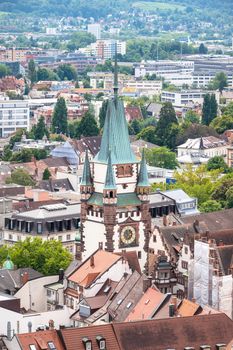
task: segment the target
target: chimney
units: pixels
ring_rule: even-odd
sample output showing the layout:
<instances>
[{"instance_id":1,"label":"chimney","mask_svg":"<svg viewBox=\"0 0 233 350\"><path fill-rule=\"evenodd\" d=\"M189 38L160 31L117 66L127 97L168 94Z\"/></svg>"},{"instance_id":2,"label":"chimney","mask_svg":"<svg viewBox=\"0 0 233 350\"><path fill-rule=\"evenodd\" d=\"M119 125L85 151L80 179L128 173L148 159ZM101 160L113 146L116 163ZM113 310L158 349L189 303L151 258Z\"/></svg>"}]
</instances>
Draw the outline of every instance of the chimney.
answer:
<instances>
[{"instance_id":1,"label":"chimney","mask_svg":"<svg viewBox=\"0 0 233 350\"><path fill-rule=\"evenodd\" d=\"M64 278L64 269L60 268L62 269L59 269L59 281L61 281L62 282Z\"/></svg>"},{"instance_id":2,"label":"chimney","mask_svg":"<svg viewBox=\"0 0 233 350\"><path fill-rule=\"evenodd\" d=\"M90 266L93 267L95 266L94 260L94 256L92 255L90 258Z\"/></svg>"},{"instance_id":3,"label":"chimney","mask_svg":"<svg viewBox=\"0 0 233 350\"><path fill-rule=\"evenodd\" d=\"M174 317L175 313L175 311L174 304L170 304L169 307L169 317Z\"/></svg>"},{"instance_id":4,"label":"chimney","mask_svg":"<svg viewBox=\"0 0 233 350\"><path fill-rule=\"evenodd\" d=\"M167 216L165 215L163 215L163 225L166 226L167 226Z\"/></svg>"},{"instance_id":5,"label":"chimney","mask_svg":"<svg viewBox=\"0 0 233 350\"><path fill-rule=\"evenodd\" d=\"M53 320L49 320L49 330L54 330L54 321Z\"/></svg>"},{"instance_id":6,"label":"chimney","mask_svg":"<svg viewBox=\"0 0 233 350\"><path fill-rule=\"evenodd\" d=\"M174 311L176 314L177 308L177 297L175 296L173 296L171 300L171 302L174 306Z\"/></svg>"},{"instance_id":7,"label":"chimney","mask_svg":"<svg viewBox=\"0 0 233 350\"><path fill-rule=\"evenodd\" d=\"M27 283L29 279L29 275L28 272L25 271L21 276L21 280L23 285Z\"/></svg>"},{"instance_id":8,"label":"chimney","mask_svg":"<svg viewBox=\"0 0 233 350\"><path fill-rule=\"evenodd\" d=\"M219 240L219 242L218 246L224 246L224 244L223 240Z\"/></svg>"},{"instance_id":9,"label":"chimney","mask_svg":"<svg viewBox=\"0 0 233 350\"><path fill-rule=\"evenodd\" d=\"M193 224L193 227L196 233L200 232L199 231L199 221L196 219Z\"/></svg>"},{"instance_id":10,"label":"chimney","mask_svg":"<svg viewBox=\"0 0 233 350\"><path fill-rule=\"evenodd\" d=\"M152 283L152 277L148 276L150 277L148 277L144 279L143 280L143 291L144 293L148 290L147 289L151 287Z\"/></svg>"}]
</instances>

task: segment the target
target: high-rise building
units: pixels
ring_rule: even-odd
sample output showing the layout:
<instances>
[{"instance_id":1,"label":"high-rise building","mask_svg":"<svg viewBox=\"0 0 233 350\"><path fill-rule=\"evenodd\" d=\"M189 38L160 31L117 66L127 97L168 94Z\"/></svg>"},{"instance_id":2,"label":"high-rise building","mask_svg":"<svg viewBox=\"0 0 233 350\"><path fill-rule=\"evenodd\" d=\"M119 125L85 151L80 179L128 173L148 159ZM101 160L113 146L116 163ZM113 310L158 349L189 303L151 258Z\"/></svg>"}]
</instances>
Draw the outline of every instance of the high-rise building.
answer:
<instances>
[{"instance_id":1,"label":"high-rise building","mask_svg":"<svg viewBox=\"0 0 233 350\"><path fill-rule=\"evenodd\" d=\"M90 256L98 247L102 247L108 251L113 252L129 251L133 250L137 252L141 268L147 267L147 257L150 231L151 229L151 218L149 210L149 185L146 162L143 154L141 162L137 160L130 146L127 123L125 118L123 102L118 98L118 86L117 67L115 62L114 87L114 97L109 99L100 150L92 162L90 162L87 154L86 157L80 190L81 194L81 237L80 244L77 248L80 254L80 259Z\"/></svg>"},{"instance_id":2,"label":"high-rise building","mask_svg":"<svg viewBox=\"0 0 233 350\"><path fill-rule=\"evenodd\" d=\"M93 23L95 24L88 24L88 33L89 33L93 34L96 38L98 41L101 37L101 25L97 23Z\"/></svg>"},{"instance_id":3,"label":"high-rise building","mask_svg":"<svg viewBox=\"0 0 233 350\"><path fill-rule=\"evenodd\" d=\"M19 129L25 129L29 132L29 106L27 101L11 100L7 101L0 101L0 138L8 137L11 134Z\"/></svg>"}]
</instances>

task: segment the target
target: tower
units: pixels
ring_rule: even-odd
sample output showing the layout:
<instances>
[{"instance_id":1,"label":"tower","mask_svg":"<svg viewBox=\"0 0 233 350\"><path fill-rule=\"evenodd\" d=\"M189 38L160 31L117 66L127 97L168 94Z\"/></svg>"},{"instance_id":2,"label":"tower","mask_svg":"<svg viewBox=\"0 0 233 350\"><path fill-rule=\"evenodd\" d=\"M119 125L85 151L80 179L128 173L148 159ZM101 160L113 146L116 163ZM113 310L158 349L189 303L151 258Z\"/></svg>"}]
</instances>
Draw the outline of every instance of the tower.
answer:
<instances>
[{"instance_id":1,"label":"tower","mask_svg":"<svg viewBox=\"0 0 233 350\"><path fill-rule=\"evenodd\" d=\"M137 160L131 148L129 139L127 122L126 122L123 103L118 96L118 84L117 63L115 59L114 86L114 94L113 98L109 99L100 150L90 165L87 156L86 157L81 185L81 224L83 257L86 258L91 254L100 246L107 250L112 252L131 251L137 251L140 264L142 269L146 268L149 239L151 227L151 219L149 209L149 184L145 156L143 151L141 162Z\"/></svg>"}]
</instances>

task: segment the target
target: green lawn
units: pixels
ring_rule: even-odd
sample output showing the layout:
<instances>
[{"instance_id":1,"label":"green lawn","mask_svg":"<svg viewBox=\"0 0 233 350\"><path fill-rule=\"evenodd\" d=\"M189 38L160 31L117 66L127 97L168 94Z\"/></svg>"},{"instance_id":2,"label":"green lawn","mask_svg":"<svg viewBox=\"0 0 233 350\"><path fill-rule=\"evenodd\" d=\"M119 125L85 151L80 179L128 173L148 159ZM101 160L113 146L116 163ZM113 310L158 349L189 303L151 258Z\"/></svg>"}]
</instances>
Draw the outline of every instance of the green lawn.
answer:
<instances>
[{"instance_id":1,"label":"green lawn","mask_svg":"<svg viewBox=\"0 0 233 350\"><path fill-rule=\"evenodd\" d=\"M158 10L169 10L173 11L178 10L183 11L186 7L182 5L178 4L167 3L163 2L152 2L140 1L133 4L133 7L139 8L145 11L150 11L152 12Z\"/></svg>"}]
</instances>

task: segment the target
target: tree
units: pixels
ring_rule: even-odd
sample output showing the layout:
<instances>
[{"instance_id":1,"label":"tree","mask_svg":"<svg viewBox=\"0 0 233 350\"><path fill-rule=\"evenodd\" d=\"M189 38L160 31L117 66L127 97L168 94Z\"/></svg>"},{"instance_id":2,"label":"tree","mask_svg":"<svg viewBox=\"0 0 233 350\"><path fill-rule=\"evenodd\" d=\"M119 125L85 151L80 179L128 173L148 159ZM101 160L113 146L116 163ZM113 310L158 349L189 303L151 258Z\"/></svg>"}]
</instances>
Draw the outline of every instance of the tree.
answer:
<instances>
[{"instance_id":1,"label":"tree","mask_svg":"<svg viewBox=\"0 0 233 350\"><path fill-rule=\"evenodd\" d=\"M31 82L31 86L32 85L37 81L37 74L35 62L33 59L30 59L29 63L28 64L28 76Z\"/></svg>"},{"instance_id":2,"label":"tree","mask_svg":"<svg viewBox=\"0 0 233 350\"><path fill-rule=\"evenodd\" d=\"M228 174L230 175L226 175L218 181L218 184L212 195L212 199L219 201L224 207L226 204L227 198L226 194L228 190L232 187L233 187L233 178L232 174Z\"/></svg>"},{"instance_id":3,"label":"tree","mask_svg":"<svg viewBox=\"0 0 233 350\"><path fill-rule=\"evenodd\" d=\"M37 72L37 77L38 81L54 80L58 80L59 78L57 74L51 70L47 68L39 68Z\"/></svg>"},{"instance_id":4,"label":"tree","mask_svg":"<svg viewBox=\"0 0 233 350\"><path fill-rule=\"evenodd\" d=\"M14 170L11 175L11 176L6 179L6 183L8 184L12 184L11 183L20 185L25 186L32 186L36 183L34 181L26 170L20 168L15 170Z\"/></svg>"},{"instance_id":5,"label":"tree","mask_svg":"<svg viewBox=\"0 0 233 350\"><path fill-rule=\"evenodd\" d=\"M137 135L137 140L142 139L142 140L156 144L156 128L153 126L149 126L147 127L142 129Z\"/></svg>"},{"instance_id":6,"label":"tree","mask_svg":"<svg viewBox=\"0 0 233 350\"><path fill-rule=\"evenodd\" d=\"M96 41L96 39L94 35L90 33L83 31L78 31L80 32L73 33L71 39L67 44L67 46L68 50L73 51L87 46Z\"/></svg>"},{"instance_id":7,"label":"tree","mask_svg":"<svg viewBox=\"0 0 233 350\"><path fill-rule=\"evenodd\" d=\"M58 98L58 99L53 112L52 123L52 131L56 133L61 133L66 134L67 132L68 123L67 122L67 109L65 99L62 97Z\"/></svg>"},{"instance_id":8,"label":"tree","mask_svg":"<svg viewBox=\"0 0 233 350\"><path fill-rule=\"evenodd\" d=\"M56 72L60 79L63 80L72 80L76 81L77 79L77 72L75 67L70 64L63 64L59 66Z\"/></svg>"},{"instance_id":9,"label":"tree","mask_svg":"<svg viewBox=\"0 0 233 350\"><path fill-rule=\"evenodd\" d=\"M178 122L175 111L171 103L167 101L161 109L158 124L157 122L156 131L157 143L161 146L167 146L167 147L172 149L175 147L174 138L174 131L177 131L177 129L173 127L178 126Z\"/></svg>"},{"instance_id":10,"label":"tree","mask_svg":"<svg viewBox=\"0 0 233 350\"><path fill-rule=\"evenodd\" d=\"M228 115L223 115L223 116L215 118L211 123L210 126L215 129L217 133L221 134L225 131L231 129L233 129L233 117L232 117Z\"/></svg>"},{"instance_id":11,"label":"tree","mask_svg":"<svg viewBox=\"0 0 233 350\"><path fill-rule=\"evenodd\" d=\"M200 206L200 210L201 212L205 212L205 213L217 211L222 209L222 208L221 204L217 201L216 200L212 200L210 199L205 202Z\"/></svg>"},{"instance_id":12,"label":"tree","mask_svg":"<svg viewBox=\"0 0 233 350\"><path fill-rule=\"evenodd\" d=\"M208 52L208 48L202 43L201 43L198 50L199 54L207 54Z\"/></svg>"},{"instance_id":13,"label":"tree","mask_svg":"<svg viewBox=\"0 0 233 350\"><path fill-rule=\"evenodd\" d=\"M99 116L99 123L100 129L102 129L104 125L106 114L107 112L108 100L104 100L100 109Z\"/></svg>"},{"instance_id":14,"label":"tree","mask_svg":"<svg viewBox=\"0 0 233 350\"><path fill-rule=\"evenodd\" d=\"M46 168L43 173L43 180L49 180L51 176L51 174L48 168Z\"/></svg>"},{"instance_id":15,"label":"tree","mask_svg":"<svg viewBox=\"0 0 233 350\"><path fill-rule=\"evenodd\" d=\"M185 117L185 121L192 123L198 124L200 121L200 116L199 118L198 114L191 110L190 110L186 112Z\"/></svg>"},{"instance_id":16,"label":"tree","mask_svg":"<svg viewBox=\"0 0 233 350\"><path fill-rule=\"evenodd\" d=\"M87 111L81 120L78 126L77 131L78 135L76 136L80 138L82 136L86 137L91 136L95 136L99 135L99 129L95 118L93 114L89 111Z\"/></svg>"},{"instance_id":17,"label":"tree","mask_svg":"<svg viewBox=\"0 0 233 350\"><path fill-rule=\"evenodd\" d=\"M210 85L214 90L219 90L221 94L222 92L224 89L224 88L228 86L228 83L226 74L223 72L218 72L213 80Z\"/></svg>"},{"instance_id":18,"label":"tree","mask_svg":"<svg viewBox=\"0 0 233 350\"><path fill-rule=\"evenodd\" d=\"M227 208L233 208L233 186L232 186L227 190L226 195L226 200Z\"/></svg>"},{"instance_id":19,"label":"tree","mask_svg":"<svg viewBox=\"0 0 233 350\"><path fill-rule=\"evenodd\" d=\"M176 181L174 188L180 188L184 190L188 195L192 197L196 197L198 200L199 205L200 205L210 199L216 199L211 197L213 193L216 189L218 185L217 181L220 174L220 170L207 171L205 164L200 166L195 170L194 170L190 164L182 173L175 172L174 176Z\"/></svg>"},{"instance_id":20,"label":"tree","mask_svg":"<svg viewBox=\"0 0 233 350\"><path fill-rule=\"evenodd\" d=\"M8 252L17 268L30 267L45 275L53 275L58 274L60 269L66 269L72 260L71 254L65 249L63 247L61 242L56 240L50 240L42 241L42 239L38 237L34 238L27 238L23 241L18 242L11 247L8 247ZM4 246L0 248L0 257L3 255L2 252L5 253L5 248Z\"/></svg>"},{"instance_id":21,"label":"tree","mask_svg":"<svg viewBox=\"0 0 233 350\"><path fill-rule=\"evenodd\" d=\"M227 171L228 167L222 156L216 156L208 160L207 166L207 170L209 171L212 170L221 169L225 172Z\"/></svg>"},{"instance_id":22,"label":"tree","mask_svg":"<svg viewBox=\"0 0 233 350\"><path fill-rule=\"evenodd\" d=\"M44 136L49 137L49 133L48 128L47 130L45 123L44 118L45 117L41 116L40 117L37 124L32 128L32 130L35 140L41 140Z\"/></svg>"},{"instance_id":23,"label":"tree","mask_svg":"<svg viewBox=\"0 0 233 350\"><path fill-rule=\"evenodd\" d=\"M205 125L199 124L193 124L187 123L189 124L184 123L183 124L180 129L178 136L177 135L176 145L179 145L185 142L190 138L198 138L208 136L213 136L217 137L219 136L217 132L211 127Z\"/></svg>"},{"instance_id":24,"label":"tree","mask_svg":"<svg viewBox=\"0 0 233 350\"><path fill-rule=\"evenodd\" d=\"M176 158L176 154L165 147L157 147L159 148L145 149L145 155L149 165L169 169L175 169L179 166L177 161Z\"/></svg>"},{"instance_id":25,"label":"tree","mask_svg":"<svg viewBox=\"0 0 233 350\"><path fill-rule=\"evenodd\" d=\"M217 110L218 108L216 99L214 94L210 95L211 94L206 94L204 97L204 99L202 111L202 124L207 125L209 125L213 119L217 117Z\"/></svg>"},{"instance_id":26,"label":"tree","mask_svg":"<svg viewBox=\"0 0 233 350\"><path fill-rule=\"evenodd\" d=\"M0 64L0 78L2 78L6 76L11 74L11 70L8 66L4 64Z\"/></svg>"}]
</instances>

